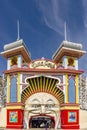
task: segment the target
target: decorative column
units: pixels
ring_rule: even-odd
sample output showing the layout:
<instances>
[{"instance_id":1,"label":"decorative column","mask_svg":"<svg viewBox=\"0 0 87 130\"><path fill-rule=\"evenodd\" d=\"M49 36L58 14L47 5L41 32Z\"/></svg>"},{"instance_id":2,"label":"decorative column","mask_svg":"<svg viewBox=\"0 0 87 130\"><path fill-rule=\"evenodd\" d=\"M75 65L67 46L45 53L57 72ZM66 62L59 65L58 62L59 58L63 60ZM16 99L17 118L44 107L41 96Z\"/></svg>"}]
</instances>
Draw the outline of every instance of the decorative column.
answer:
<instances>
[{"instance_id":1,"label":"decorative column","mask_svg":"<svg viewBox=\"0 0 87 130\"><path fill-rule=\"evenodd\" d=\"M76 84L76 102L78 105L79 101L79 90L78 86L79 78L77 74L76 77L76 82L75 80Z\"/></svg>"},{"instance_id":2,"label":"decorative column","mask_svg":"<svg viewBox=\"0 0 87 130\"><path fill-rule=\"evenodd\" d=\"M21 67L22 63L22 56L20 55L18 55L18 67Z\"/></svg>"},{"instance_id":3,"label":"decorative column","mask_svg":"<svg viewBox=\"0 0 87 130\"><path fill-rule=\"evenodd\" d=\"M7 70L11 69L10 68L10 58L8 58L7 61Z\"/></svg>"},{"instance_id":4,"label":"decorative column","mask_svg":"<svg viewBox=\"0 0 87 130\"><path fill-rule=\"evenodd\" d=\"M17 99L18 97L17 101L20 102L21 102L21 98L20 89L20 73L18 73L18 76L17 81L18 79L17 84L17 89L18 87L17 91L18 89L17 95Z\"/></svg>"},{"instance_id":5,"label":"decorative column","mask_svg":"<svg viewBox=\"0 0 87 130\"><path fill-rule=\"evenodd\" d=\"M7 75L7 103L11 102L10 101L10 75Z\"/></svg>"},{"instance_id":6,"label":"decorative column","mask_svg":"<svg viewBox=\"0 0 87 130\"><path fill-rule=\"evenodd\" d=\"M63 64L64 68L67 68L67 62L68 64L67 57L68 56L64 56L63 59Z\"/></svg>"},{"instance_id":7,"label":"decorative column","mask_svg":"<svg viewBox=\"0 0 87 130\"><path fill-rule=\"evenodd\" d=\"M65 94L65 103L68 103L68 74L66 74L66 84L65 87L66 85L65 91L66 89Z\"/></svg>"}]
</instances>

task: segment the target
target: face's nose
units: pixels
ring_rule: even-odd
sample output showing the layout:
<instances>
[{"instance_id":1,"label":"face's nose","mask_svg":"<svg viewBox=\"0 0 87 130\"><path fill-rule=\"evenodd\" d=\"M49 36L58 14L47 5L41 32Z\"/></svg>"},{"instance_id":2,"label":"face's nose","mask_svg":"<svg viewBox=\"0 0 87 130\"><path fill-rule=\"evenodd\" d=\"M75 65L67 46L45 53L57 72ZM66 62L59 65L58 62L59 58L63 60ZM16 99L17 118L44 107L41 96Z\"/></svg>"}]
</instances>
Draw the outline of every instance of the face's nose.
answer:
<instances>
[{"instance_id":1,"label":"face's nose","mask_svg":"<svg viewBox=\"0 0 87 130\"><path fill-rule=\"evenodd\" d=\"M45 109L45 105L41 105L41 113L45 113L46 112Z\"/></svg>"}]
</instances>

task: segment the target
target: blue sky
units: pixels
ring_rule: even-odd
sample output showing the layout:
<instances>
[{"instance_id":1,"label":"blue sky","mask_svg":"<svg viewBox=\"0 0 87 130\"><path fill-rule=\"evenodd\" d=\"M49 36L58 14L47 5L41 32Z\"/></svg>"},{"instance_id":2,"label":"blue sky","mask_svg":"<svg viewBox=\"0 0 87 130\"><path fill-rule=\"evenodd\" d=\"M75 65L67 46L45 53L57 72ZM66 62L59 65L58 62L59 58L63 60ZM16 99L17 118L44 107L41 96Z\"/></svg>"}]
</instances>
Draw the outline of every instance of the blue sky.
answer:
<instances>
[{"instance_id":1,"label":"blue sky","mask_svg":"<svg viewBox=\"0 0 87 130\"><path fill-rule=\"evenodd\" d=\"M33 59L37 59L43 57L50 59L61 43L64 39L64 23L66 20L67 26L67 40L72 42L81 43L82 43L83 47L83 50L87 51L87 0L0 0L0 52L4 51L3 50L3 46L6 44L16 41L17 37L17 21L19 18L20 24L20 38L22 38L23 39L31 54L31 58ZM84 55L79 62L79 68L85 70L85 74L87 74L87 54ZM0 65L1 65L0 70L0 74L1 76L3 70L6 70L6 61L1 55L0 57Z\"/></svg>"}]
</instances>

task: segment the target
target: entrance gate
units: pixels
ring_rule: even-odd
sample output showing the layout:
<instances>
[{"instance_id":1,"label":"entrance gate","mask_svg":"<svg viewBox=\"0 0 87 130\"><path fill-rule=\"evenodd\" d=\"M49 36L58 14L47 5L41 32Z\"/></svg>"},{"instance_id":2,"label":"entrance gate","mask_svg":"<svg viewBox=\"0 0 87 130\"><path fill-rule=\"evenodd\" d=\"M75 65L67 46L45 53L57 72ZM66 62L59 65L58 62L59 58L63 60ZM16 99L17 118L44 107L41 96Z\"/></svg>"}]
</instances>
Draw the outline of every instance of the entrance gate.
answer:
<instances>
[{"instance_id":1,"label":"entrance gate","mask_svg":"<svg viewBox=\"0 0 87 130\"><path fill-rule=\"evenodd\" d=\"M24 121L27 127L25 128L29 128L29 122L31 121L32 123L30 123L34 128L33 121L34 123L35 122L34 118L36 115L38 122L38 115L41 116L40 121L43 116L41 115L45 115L44 119L45 121L45 118L47 123L47 116L52 117L54 117L55 125L54 129L55 128L56 130L59 126L61 121L61 128L64 129L77 129L80 127L79 124L79 111L80 107L79 102L79 90L78 92L79 84L79 75L83 73L83 71L78 69L78 59L83 56L86 52L82 50L82 44L79 44L66 41L63 41L60 46L57 50L53 55L52 60L45 59L44 57L40 59L36 60L31 60L30 55L22 39L21 39L14 42L12 43L4 46L4 50L1 54L7 59L7 70L3 72L6 75L7 79L7 100L6 104L7 116L6 115L7 121L6 128L18 128L20 129L24 127L24 122L23 124Z\"/></svg>"}]
</instances>

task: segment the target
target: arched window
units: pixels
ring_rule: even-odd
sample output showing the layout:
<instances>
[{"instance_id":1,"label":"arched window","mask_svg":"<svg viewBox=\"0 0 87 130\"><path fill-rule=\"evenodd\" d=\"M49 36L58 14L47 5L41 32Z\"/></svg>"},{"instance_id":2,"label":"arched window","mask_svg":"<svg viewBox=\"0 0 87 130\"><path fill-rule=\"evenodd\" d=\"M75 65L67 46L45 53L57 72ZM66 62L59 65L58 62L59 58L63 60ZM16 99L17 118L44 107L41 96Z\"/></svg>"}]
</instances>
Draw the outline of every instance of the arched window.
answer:
<instances>
[{"instance_id":1,"label":"arched window","mask_svg":"<svg viewBox=\"0 0 87 130\"><path fill-rule=\"evenodd\" d=\"M69 95L68 93L69 99L69 103L75 103L75 82L74 77L70 77L69 80Z\"/></svg>"},{"instance_id":2,"label":"arched window","mask_svg":"<svg viewBox=\"0 0 87 130\"><path fill-rule=\"evenodd\" d=\"M17 102L17 85L16 82L17 84L17 79L13 77L12 77L11 81L10 92L10 102Z\"/></svg>"}]
</instances>

